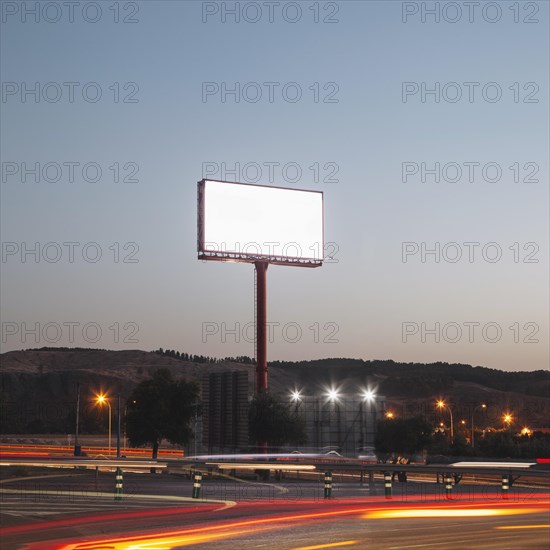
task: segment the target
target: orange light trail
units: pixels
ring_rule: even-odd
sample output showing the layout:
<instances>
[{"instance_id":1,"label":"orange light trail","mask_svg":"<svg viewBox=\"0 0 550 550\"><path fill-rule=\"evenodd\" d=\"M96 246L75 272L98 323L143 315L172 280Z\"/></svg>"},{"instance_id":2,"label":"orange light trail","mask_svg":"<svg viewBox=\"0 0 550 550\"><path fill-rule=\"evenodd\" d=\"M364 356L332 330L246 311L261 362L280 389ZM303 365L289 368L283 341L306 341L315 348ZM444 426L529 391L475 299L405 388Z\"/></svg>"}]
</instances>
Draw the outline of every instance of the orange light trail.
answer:
<instances>
[{"instance_id":1,"label":"orange light trail","mask_svg":"<svg viewBox=\"0 0 550 550\"><path fill-rule=\"evenodd\" d=\"M33 450L46 451L50 451L62 453L68 453L72 456L74 451L74 447L50 445L36 445L14 444L4 444L0 446L0 453L4 454L11 453L10 449L17 449L21 451L32 452L33 455L40 454ZM127 455L151 455L152 450L145 448L141 449L127 448L120 451ZM182 450L159 449L158 456L174 456L182 458L183 454ZM108 448L88 446L84 445L81 450L88 453L101 453L108 454ZM111 454L116 454L116 450L111 450Z\"/></svg>"},{"instance_id":2,"label":"orange light trail","mask_svg":"<svg viewBox=\"0 0 550 550\"><path fill-rule=\"evenodd\" d=\"M349 541L344 541L324 544L309 546L301 547L297 547L291 550L319 550L327 548L333 548L338 547L355 545L361 542L357 540L351 540Z\"/></svg>"},{"instance_id":3,"label":"orange light trail","mask_svg":"<svg viewBox=\"0 0 550 550\"><path fill-rule=\"evenodd\" d=\"M359 508L353 507L337 510L296 514L289 514L232 522L223 522L219 524L169 532L137 535L91 541L58 546L55 550L95 550L100 545L107 545L114 550L167 550L171 546L162 546L168 544L180 546L217 539L229 538L249 533L273 529L281 527L280 523L304 524L310 521L319 521L327 518L358 515L363 518L372 518L377 516L370 515L377 512L418 512L419 516L407 516L403 515L399 517L433 517L426 514L435 511L432 506L418 507L411 511L408 505L406 509L394 510L389 510L385 507L370 509L363 506ZM452 518L452 512L462 509L469 512L469 516L525 514L536 512L540 512L540 508L517 508L511 507L510 503L494 504L490 514L484 512L484 504L449 505L447 511ZM545 511L549 502L544 501Z\"/></svg>"},{"instance_id":4,"label":"orange light trail","mask_svg":"<svg viewBox=\"0 0 550 550\"><path fill-rule=\"evenodd\" d=\"M369 512L362 516L364 519L379 519L420 518L435 518L442 517L446 518L499 516L527 514L533 513L538 511L538 509L530 508L492 509L486 509L482 508L474 509L453 509L449 510L441 509L424 509L413 508L405 510L380 510Z\"/></svg>"},{"instance_id":5,"label":"orange light trail","mask_svg":"<svg viewBox=\"0 0 550 550\"><path fill-rule=\"evenodd\" d=\"M526 525L504 526L498 526L494 528L496 529L508 530L511 529L550 529L550 524L542 524L538 525Z\"/></svg>"}]
</instances>

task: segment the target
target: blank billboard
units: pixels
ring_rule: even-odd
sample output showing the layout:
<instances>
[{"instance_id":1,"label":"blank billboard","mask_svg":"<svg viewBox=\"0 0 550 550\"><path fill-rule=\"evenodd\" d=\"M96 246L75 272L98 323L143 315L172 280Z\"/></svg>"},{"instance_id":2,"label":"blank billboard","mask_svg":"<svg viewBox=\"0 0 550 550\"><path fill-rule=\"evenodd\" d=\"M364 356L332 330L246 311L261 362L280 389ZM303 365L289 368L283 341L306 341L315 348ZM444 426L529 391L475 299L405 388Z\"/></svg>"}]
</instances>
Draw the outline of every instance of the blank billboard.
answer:
<instances>
[{"instance_id":1,"label":"blank billboard","mask_svg":"<svg viewBox=\"0 0 550 550\"><path fill-rule=\"evenodd\" d=\"M203 180L198 183L198 255L199 259L242 261L246 262L267 261L271 263L289 265L320 266L323 260L323 192L209 180Z\"/></svg>"}]
</instances>

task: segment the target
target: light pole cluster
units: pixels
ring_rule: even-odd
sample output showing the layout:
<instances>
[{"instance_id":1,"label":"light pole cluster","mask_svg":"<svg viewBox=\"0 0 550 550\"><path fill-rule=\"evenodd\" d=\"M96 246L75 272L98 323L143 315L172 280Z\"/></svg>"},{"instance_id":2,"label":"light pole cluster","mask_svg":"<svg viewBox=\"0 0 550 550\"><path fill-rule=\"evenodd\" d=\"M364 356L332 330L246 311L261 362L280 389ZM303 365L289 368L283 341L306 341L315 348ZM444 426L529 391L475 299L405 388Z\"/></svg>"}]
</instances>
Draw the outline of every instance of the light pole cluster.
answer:
<instances>
[{"instance_id":1,"label":"light pole cluster","mask_svg":"<svg viewBox=\"0 0 550 550\"><path fill-rule=\"evenodd\" d=\"M320 446L327 432L323 431L328 427L328 444L334 443L333 438L336 437L338 446L350 445L352 440L362 448L371 441L375 430L375 420L372 407L378 398L376 389L370 387L358 388L356 392L344 392L340 386L332 385L324 388L316 395L305 395L303 389L296 387L289 391L289 400L294 405L293 410L296 415L301 410L307 425L307 419L313 419L313 423L310 428L312 432L311 438ZM329 412L324 407L329 407L334 414L333 420L322 419L321 411ZM311 410L305 405L313 405ZM394 416L392 412L390 418ZM312 417L308 416L313 413Z\"/></svg>"},{"instance_id":2,"label":"light pole cluster","mask_svg":"<svg viewBox=\"0 0 550 550\"><path fill-rule=\"evenodd\" d=\"M471 424L470 428L471 438L471 445L473 449L475 446L475 413L479 410L486 410L487 406L484 402L474 407L471 414ZM451 444L454 440L454 427L453 416L451 408L444 400L438 400L435 404L438 409L445 409L449 412L450 418L450 434ZM514 418L511 412L506 412L502 414L502 420L506 429L508 429L513 422ZM461 419L461 425L465 427L466 425L466 421Z\"/></svg>"},{"instance_id":3,"label":"light pole cluster","mask_svg":"<svg viewBox=\"0 0 550 550\"><path fill-rule=\"evenodd\" d=\"M325 391L324 395L328 402L338 402L341 397L341 393L339 389L334 387L331 387ZM361 394L362 400L364 402L373 402L376 398L376 392L369 388L370 389L363 390ZM304 397L301 390L295 389L290 392L290 398L292 402L297 403L301 402Z\"/></svg>"}]
</instances>

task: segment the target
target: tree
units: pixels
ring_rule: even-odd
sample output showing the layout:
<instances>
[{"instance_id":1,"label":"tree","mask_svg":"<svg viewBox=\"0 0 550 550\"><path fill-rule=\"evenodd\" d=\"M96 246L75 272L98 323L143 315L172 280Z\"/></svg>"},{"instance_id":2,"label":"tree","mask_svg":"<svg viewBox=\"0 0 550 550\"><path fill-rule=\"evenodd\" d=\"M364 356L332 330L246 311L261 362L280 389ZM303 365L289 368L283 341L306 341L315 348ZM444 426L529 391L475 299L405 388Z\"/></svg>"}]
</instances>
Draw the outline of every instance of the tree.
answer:
<instances>
[{"instance_id":1,"label":"tree","mask_svg":"<svg viewBox=\"0 0 550 550\"><path fill-rule=\"evenodd\" d=\"M192 433L189 421L194 417L198 398L198 387L196 383L191 383L184 380L174 380L171 373L168 369L159 369L152 377L142 382L134 389L127 402L127 434L132 446L152 445L152 458L156 460L161 439L165 438L172 443L182 445L188 443Z\"/></svg>"},{"instance_id":2,"label":"tree","mask_svg":"<svg viewBox=\"0 0 550 550\"><path fill-rule=\"evenodd\" d=\"M307 440L304 421L290 410L267 391L263 391L259 396L254 397L250 405L249 412L249 437L250 441L255 443L266 442L271 446L280 446L286 443L291 444L298 444L305 443Z\"/></svg>"},{"instance_id":3,"label":"tree","mask_svg":"<svg viewBox=\"0 0 550 550\"><path fill-rule=\"evenodd\" d=\"M425 448L430 441L431 437L431 427L427 421L421 416L405 419L387 419L379 421L377 431L375 442L376 449L381 452L390 452L404 454L413 454Z\"/></svg>"}]
</instances>

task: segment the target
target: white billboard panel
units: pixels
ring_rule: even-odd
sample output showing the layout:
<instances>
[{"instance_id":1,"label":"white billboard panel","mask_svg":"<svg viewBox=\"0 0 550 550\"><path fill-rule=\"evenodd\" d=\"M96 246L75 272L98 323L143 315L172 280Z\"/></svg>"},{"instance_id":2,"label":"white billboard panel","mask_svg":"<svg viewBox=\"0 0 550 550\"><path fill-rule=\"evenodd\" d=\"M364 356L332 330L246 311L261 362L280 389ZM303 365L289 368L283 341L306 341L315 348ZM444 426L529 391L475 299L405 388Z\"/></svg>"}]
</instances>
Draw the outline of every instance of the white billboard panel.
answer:
<instances>
[{"instance_id":1,"label":"white billboard panel","mask_svg":"<svg viewBox=\"0 0 550 550\"><path fill-rule=\"evenodd\" d=\"M198 223L198 251L200 259L233 260L249 262L264 261L281 264L319 266L323 259L323 192L209 180L201 180L198 185L199 210Z\"/></svg>"}]
</instances>

